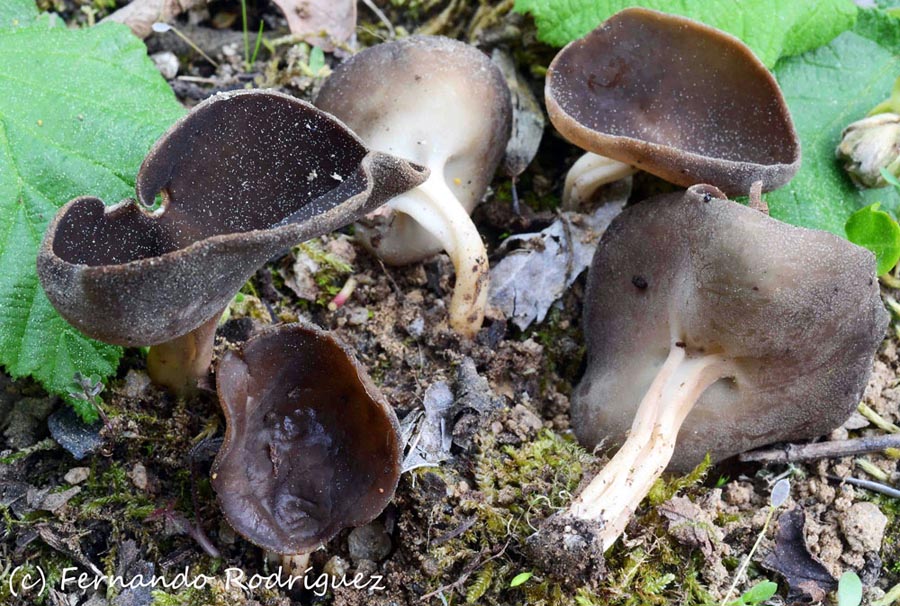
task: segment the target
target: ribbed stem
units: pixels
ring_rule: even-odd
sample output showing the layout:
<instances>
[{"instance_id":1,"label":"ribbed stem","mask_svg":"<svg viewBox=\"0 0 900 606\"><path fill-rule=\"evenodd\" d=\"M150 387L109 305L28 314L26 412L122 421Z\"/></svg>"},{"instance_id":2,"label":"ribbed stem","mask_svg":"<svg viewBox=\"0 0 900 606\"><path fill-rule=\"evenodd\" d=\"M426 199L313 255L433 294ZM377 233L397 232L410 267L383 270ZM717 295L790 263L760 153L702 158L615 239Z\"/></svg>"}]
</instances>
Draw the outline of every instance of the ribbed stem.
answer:
<instances>
[{"instance_id":1,"label":"ribbed stem","mask_svg":"<svg viewBox=\"0 0 900 606\"><path fill-rule=\"evenodd\" d=\"M486 249L477 229L463 206L444 182L443 171L432 168L432 174L426 182L392 201L391 205L395 210L409 215L438 240L449 255L456 271L456 279L449 308L450 326L464 336L471 338L477 333L482 324L488 295L489 269Z\"/></svg>"},{"instance_id":2,"label":"ribbed stem","mask_svg":"<svg viewBox=\"0 0 900 606\"><path fill-rule=\"evenodd\" d=\"M637 507L670 462L681 426L703 391L711 384L728 375L729 360L719 355L692 356L673 342L670 352L640 404L628 438L608 464L602 469L569 508L573 516L585 519L603 521L605 525L602 534L603 550L608 549L621 534Z\"/></svg>"}]
</instances>

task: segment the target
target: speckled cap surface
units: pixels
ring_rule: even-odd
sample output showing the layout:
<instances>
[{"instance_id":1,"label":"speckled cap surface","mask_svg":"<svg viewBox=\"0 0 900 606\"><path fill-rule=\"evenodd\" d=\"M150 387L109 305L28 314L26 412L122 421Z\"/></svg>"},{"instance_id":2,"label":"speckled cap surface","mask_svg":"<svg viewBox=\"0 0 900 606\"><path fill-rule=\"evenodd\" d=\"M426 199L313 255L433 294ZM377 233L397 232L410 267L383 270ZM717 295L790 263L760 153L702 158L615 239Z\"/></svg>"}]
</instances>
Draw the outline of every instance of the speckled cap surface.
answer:
<instances>
[{"instance_id":1,"label":"speckled cap surface","mask_svg":"<svg viewBox=\"0 0 900 606\"><path fill-rule=\"evenodd\" d=\"M682 187L708 182L729 195L746 195L753 181L762 181L764 192L788 183L800 167L800 145L788 110L775 79L746 45L731 35L689 19L640 8L630 8L615 14L586 36L567 45L549 65L545 95L550 120L567 140L586 150L635 166Z\"/></svg>"},{"instance_id":2,"label":"speckled cap surface","mask_svg":"<svg viewBox=\"0 0 900 606\"><path fill-rule=\"evenodd\" d=\"M219 94L200 104L177 123L152 147L137 176L137 198L108 207L95 197L79 197L62 207L48 228L37 259L38 275L48 297L62 317L93 339L126 346L156 345L189 332L223 309L250 276L270 258L307 239L342 227L426 179L429 171L408 161L368 149L342 122L307 103L279 93L255 90ZM162 207L151 210L159 195Z\"/></svg>"}]
</instances>

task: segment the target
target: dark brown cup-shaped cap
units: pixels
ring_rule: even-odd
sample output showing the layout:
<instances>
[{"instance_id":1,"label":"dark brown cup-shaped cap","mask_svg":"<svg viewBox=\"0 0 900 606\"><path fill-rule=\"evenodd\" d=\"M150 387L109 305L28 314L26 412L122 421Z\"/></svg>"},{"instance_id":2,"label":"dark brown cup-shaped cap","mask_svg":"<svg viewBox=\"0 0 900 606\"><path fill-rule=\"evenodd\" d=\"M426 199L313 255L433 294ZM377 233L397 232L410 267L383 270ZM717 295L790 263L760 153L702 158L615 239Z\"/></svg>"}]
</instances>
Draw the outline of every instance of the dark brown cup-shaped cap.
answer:
<instances>
[{"instance_id":1,"label":"dark brown cup-shaped cap","mask_svg":"<svg viewBox=\"0 0 900 606\"><path fill-rule=\"evenodd\" d=\"M714 187L699 184L682 193L659 196L628 208L611 223L598 246L589 275L584 320L589 366L572 399L572 424L580 440L587 445L620 443L630 428L638 406L674 345L685 348L688 357L720 356L728 362L723 377L703 391L681 427L670 469L690 470L710 451L714 461L772 442L812 438L825 434L842 424L858 404L872 366L873 355L885 334L888 316L881 301L873 253L832 234L784 224L760 212L728 200Z\"/></svg>"},{"instance_id":2,"label":"dark brown cup-shaped cap","mask_svg":"<svg viewBox=\"0 0 900 606\"><path fill-rule=\"evenodd\" d=\"M168 131L150 151L137 176L137 201L127 200L108 208L97 198L81 197L62 207L47 230L38 258L38 275L51 303L66 320L93 338L120 345L154 345L188 333L222 310L247 279L271 257L304 240L350 223L396 195L420 184L427 176L428 170L387 154L371 151L343 123L309 104L279 93L257 90L220 94L200 104ZM150 210L159 194L163 207L155 212Z\"/></svg>"},{"instance_id":3,"label":"dark brown cup-shaped cap","mask_svg":"<svg viewBox=\"0 0 900 606\"><path fill-rule=\"evenodd\" d=\"M365 524L377 517L391 500L399 480L401 448L398 422L394 412L350 353L329 334L316 328L295 324L272 327L246 342L239 351L227 352L217 367L218 394L227 419L226 437L212 467L212 482L224 514L232 527L250 542L281 555L306 553L332 537L343 528Z\"/></svg>"},{"instance_id":4,"label":"dark brown cup-shaped cap","mask_svg":"<svg viewBox=\"0 0 900 606\"><path fill-rule=\"evenodd\" d=\"M563 136L585 150L627 163L681 186L710 182L729 195L745 195L754 181L761 180L765 192L786 184L800 168L800 146L787 107L774 78L747 46L733 36L692 20L635 7L615 14L588 35L567 45L554 59L548 71L545 94L550 119Z\"/></svg>"}]
</instances>

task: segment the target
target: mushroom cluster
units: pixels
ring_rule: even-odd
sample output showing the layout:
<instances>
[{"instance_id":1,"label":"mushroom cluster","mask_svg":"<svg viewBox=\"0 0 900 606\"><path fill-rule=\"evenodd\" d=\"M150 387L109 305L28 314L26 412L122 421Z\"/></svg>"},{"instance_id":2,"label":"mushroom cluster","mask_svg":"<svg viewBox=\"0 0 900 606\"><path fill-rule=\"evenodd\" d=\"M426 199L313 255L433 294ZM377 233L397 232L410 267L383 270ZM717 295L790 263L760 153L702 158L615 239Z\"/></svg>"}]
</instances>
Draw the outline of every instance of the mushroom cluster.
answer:
<instances>
[{"instance_id":1,"label":"mushroom cluster","mask_svg":"<svg viewBox=\"0 0 900 606\"><path fill-rule=\"evenodd\" d=\"M571 197L587 197L600 182L638 167L689 189L685 192L658 196L628 208L612 222L600 241L589 274L583 325L588 347L588 367L572 398L572 427L585 447L619 446L618 451L566 510L551 517L531 540L546 567L562 577L591 578L603 572L603 553L621 535L638 505L664 470L689 470L709 453L713 461L771 442L816 437L838 427L854 410L866 384L874 352L884 336L888 318L880 297L873 254L832 234L790 226L770 217L759 193L785 184L799 168L800 149L789 113L775 81L747 47L733 37L689 20L639 8L617 13L591 33L563 49L551 64L545 88L550 121L572 142L595 154L577 162L566 186ZM752 194L749 207L729 200L726 195Z\"/></svg>"},{"instance_id":2,"label":"mushroom cluster","mask_svg":"<svg viewBox=\"0 0 900 606\"><path fill-rule=\"evenodd\" d=\"M384 153L370 150L344 124L307 103L273 92L245 91L216 96L199 105L159 140L144 162L137 178L138 202L129 200L108 208L98 198L80 197L63 206L49 227L37 261L40 280L51 302L64 318L91 337L121 345L152 345L147 366L154 381L179 393L190 391L207 372L213 355L213 340L218 317L241 286L268 259L307 239L347 224L426 179L428 169ZM382 511L393 495L399 474L400 442L396 417L348 351L321 330L291 325L273 328L248 341L240 351L225 353L218 366L218 391L227 421L226 439L214 463L213 480L225 516L236 530L256 544L280 554L299 555L309 552L344 527L368 522ZM152 208L158 194L163 198L160 208Z\"/></svg>"},{"instance_id":3,"label":"mushroom cluster","mask_svg":"<svg viewBox=\"0 0 900 606\"><path fill-rule=\"evenodd\" d=\"M687 19L643 9L626 9L559 52L548 70L545 93L549 118L565 138L589 152L569 170L564 195L569 205L588 198L600 185L642 169L688 190L643 201L624 210L602 236L589 273L584 319L589 365L572 398L572 427L584 446L619 446L617 453L566 510L553 515L533 538L548 569L563 576L596 575L603 567L603 553L618 538L653 483L666 469L686 470L710 453L714 461L774 441L815 437L838 426L855 409L887 322L871 253L831 234L790 226L769 217L760 194L788 183L800 166L800 146L786 105L773 77L745 45L730 35ZM209 370L217 321L236 292L261 265L293 245L357 220L359 241L390 264L410 264L445 249L457 272L449 313L451 327L471 338L481 327L488 289L486 248L469 215L486 191L510 138L511 95L500 70L475 47L441 37L416 36L366 49L335 69L313 105L274 92L244 91L219 95L199 105L155 144L137 175L137 198L107 208L98 198L82 197L65 204L49 227L38 257L38 274L50 301L63 317L92 338L121 345L151 345L147 366L153 380L178 393L189 392ZM267 329L220 359L216 387L227 421L225 440L213 466L212 481L225 516L241 536L271 551L289 556L306 554L347 526L369 522L383 510L397 488L401 449L397 417L348 350L327 333L301 324ZM727 199L749 193L750 206Z\"/></svg>"},{"instance_id":4,"label":"mushroom cluster","mask_svg":"<svg viewBox=\"0 0 900 606\"><path fill-rule=\"evenodd\" d=\"M462 42L438 36L415 36L367 48L336 68L319 93L315 105L345 121L371 148L408 158L431 169L430 177L421 185L397 197L359 223L357 233L361 243L389 264L398 265L414 263L444 250L450 255L457 276L449 308L450 326L464 336L472 337L482 325L488 292L488 260L485 246L469 215L482 198L505 151L511 128L511 95L500 70L479 50Z\"/></svg>"}]
</instances>

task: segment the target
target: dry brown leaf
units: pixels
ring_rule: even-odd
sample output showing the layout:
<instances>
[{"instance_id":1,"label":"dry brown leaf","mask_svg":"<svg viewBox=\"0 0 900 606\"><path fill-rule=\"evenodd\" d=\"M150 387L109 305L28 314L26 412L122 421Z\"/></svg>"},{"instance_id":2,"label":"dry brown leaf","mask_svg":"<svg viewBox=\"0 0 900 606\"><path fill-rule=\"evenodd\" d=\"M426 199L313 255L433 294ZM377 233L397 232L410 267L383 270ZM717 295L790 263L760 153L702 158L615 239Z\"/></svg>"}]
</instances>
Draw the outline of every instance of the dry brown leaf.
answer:
<instances>
[{"instance_id":1,"label":"dry brown leaf","mask_svg":"<svg viewBox=\"0 0 900 606\"><path fill-rule=\"evenodd\" d=\"M207 4L207 0L135 0L105 18L103 21L112 21L124 24L130 28L135 35L143 39L151 33L153 24L157 22L167 22L185 11Z\"/></svg>"},{"instance_id":2,"label":"dry brown leaf","mask_svg":"<svg viewBox=\"0 0 900 606\"><path fill-rule=\"evenodd\" d=\"M356 0L272 0L286 16L291 33L308 43L321 48L328 53L334 51L336 46L349 40L356 30L357 12Z\"/></svg>"}]
</instances>

